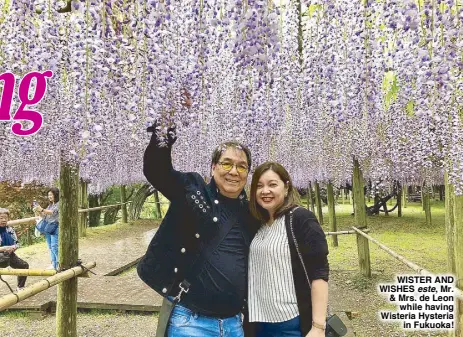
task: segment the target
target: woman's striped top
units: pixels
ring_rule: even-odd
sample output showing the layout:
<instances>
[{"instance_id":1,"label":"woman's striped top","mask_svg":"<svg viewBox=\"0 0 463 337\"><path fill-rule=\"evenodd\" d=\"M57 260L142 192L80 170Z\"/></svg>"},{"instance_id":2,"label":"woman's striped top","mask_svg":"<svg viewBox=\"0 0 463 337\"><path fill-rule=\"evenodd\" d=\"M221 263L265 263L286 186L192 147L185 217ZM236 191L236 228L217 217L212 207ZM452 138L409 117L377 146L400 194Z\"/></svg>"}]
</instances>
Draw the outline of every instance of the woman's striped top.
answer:
<instances>
[{"instance_id":1,"label":"woman's striped top","mask_svg":"<svg viewBox=\"0 0 463 337\"><path fill-rule=\"evenodd\" d=\"M295 288L294 284L290 253L285 224L285 217L281 216L270 226L265 225L260 228L252 242L250 247L248 285L248 292L249 318L250 322L281 322L289 320L299 315Z\"/></svg>"}]
</instances>

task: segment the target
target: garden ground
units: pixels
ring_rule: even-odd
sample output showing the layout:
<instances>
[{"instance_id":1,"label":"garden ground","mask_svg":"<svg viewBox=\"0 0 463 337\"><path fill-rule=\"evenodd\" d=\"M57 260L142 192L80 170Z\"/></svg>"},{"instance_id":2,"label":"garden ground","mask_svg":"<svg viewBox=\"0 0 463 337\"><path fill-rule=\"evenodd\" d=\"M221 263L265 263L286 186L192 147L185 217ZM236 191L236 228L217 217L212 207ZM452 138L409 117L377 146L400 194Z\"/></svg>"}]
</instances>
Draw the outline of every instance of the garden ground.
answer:
<instances>
[{"instance_id":1,"label":"garden ground","mask_svg":"<svg viewBox=\"0 0 463 337\"><path fill-rule=\"evenodd\" d=\"M370 242L372 278L367 280L358 273L357 251L355 235L339 235L339 247L330 247L329 259L331 268L330 304L337 309L341 308L349 314L357 336L365 337L428 336L446 336L446 333L410 332L404 333L398 324L383 323L378 320L377 311L383 309L395 310L395 306L388 304L384 298L377 293L376 287L377 283L394 281L395 273L415 273ZM397 212L387 216L368 217L370 235L413 262L435 273L446 273L446 249L443 202L433 202L433 227L427 227L420 204L409 204L402 218L397 218ZM78 336L129 336L135 334L139 336L153 336L156 328L157 314L126 313L111 311L91 310L87 312L80 312L78 316ZM38 319L23 312L0 313L0 336L54 336L55 328L55 318L54 314ZM143 221L130 225L119 224L90 229L88 237L80 242L90 241L93 246L103 246L109 238L119 237L124 238L130 232L139 234L156 226L154 221ZM351 215L352 205L337 205L338 230L348 229L354 224L354 219ZM24 248L20 255L29 255L46 248L39 244ZM123 277L137 279L136 271L132 269L124 273Z\"/></svg>"}]
</instances>

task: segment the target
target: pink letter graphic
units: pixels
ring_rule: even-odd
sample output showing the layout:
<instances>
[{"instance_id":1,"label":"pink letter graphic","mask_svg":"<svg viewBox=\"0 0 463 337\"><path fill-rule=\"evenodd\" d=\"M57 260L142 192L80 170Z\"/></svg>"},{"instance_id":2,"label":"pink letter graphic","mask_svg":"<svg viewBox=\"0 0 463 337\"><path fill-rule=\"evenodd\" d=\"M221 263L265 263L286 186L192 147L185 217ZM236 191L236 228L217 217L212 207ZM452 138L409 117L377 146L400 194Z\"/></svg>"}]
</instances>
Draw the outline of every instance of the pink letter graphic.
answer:
<instances>
[{"instance_id":1,"label":"pink letter graphic","mask_svg":"<svg viewBox=\"0 0 463 337\"><path fill-rule=\"evenodd\" d=\"M15 85L15 76L11 73L7 72L0 75L0 81L4 80L3 92L0 98L0 121L8 121L11 119L10 112L12 101Z\"/></svg>"},{"instance_id":2,"label":"pink letter graphic","mask_svg":"<svg viewBox=\"0 0 463 337\"><path fill-rule=\"evenodd\" d=\"M13 118L15 120L27 120L32 122L33 126L29 129L22 129L22 123L17 123L13 124L12 129L13 133L20 136L26 136L34 134L42 127L43 122L42 113L32 110L25 110L26 105L36 105L44 98L47 87L47 77L51 78L54 74L50 69L42 73L38 72L30 72L23 78L19 86L19 97L21 104ZM32 79L36 78L37 83L33 97L29 100L29 91Z\"/></svg>"}]
</instances>

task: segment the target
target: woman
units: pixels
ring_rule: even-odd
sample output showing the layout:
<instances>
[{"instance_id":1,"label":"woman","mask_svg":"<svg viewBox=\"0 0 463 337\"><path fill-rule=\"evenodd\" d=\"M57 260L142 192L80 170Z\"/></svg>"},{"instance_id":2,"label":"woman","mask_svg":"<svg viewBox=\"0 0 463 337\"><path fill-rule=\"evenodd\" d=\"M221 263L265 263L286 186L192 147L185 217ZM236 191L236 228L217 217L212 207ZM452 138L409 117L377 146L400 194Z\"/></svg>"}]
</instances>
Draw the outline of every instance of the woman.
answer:
<instances>
[{"instance_id":1,"label":"woman","mask_svg":"<svg viewBox=\"0 0 463 337\"><path fill-rule=\"evenodd\" d=\"M325 325L328 297L328 282L329 268L327 259L328 249L324 233L313 213L297 205L298 195L285 168L280 164L273 162L267 162L257 167L252 178L250 206L251 213L260 221L261 225L251 244L249 257L248 308L245 325L245 337L290 337L320 337L325 336Z\"/></svg>"},{"instance_id":2,"label":"woman","mask_svg":"<svg viewBox=\"0 0 463 337\"><path fill-rule=\"evenodd\" d=\"M49 224L56 224L56 230L49 233L44 233L46 238L47 243L50 253L52 264L46 269L58 269L58 249L59 217L59 188L50 188L47 193L49 201L48 207L44 210L40 205L33 209L41 214L39 215Z\"/></svg>"},{"instance_id":3,"label":"woman","mask_svg":"<svg viewBox=\"0 0 463 337\"><path fill-rule=\"evenodd\" d=\"M10 256L7 258L7 262L1 263L0 268L8 267L8 264L11 268L18 269L28 269L29 267L28 263L23 260L16 255L15 252L19 247L19 243L14 229L6 224L9 220L9 213L8 209L0 208L0 254L4 254L6 256ZM25 285L27 276L18 276L17 281L17 291L21 290ZM5 260L5 258L0 257L0 260Z\"/></svg>"}]
</instances>

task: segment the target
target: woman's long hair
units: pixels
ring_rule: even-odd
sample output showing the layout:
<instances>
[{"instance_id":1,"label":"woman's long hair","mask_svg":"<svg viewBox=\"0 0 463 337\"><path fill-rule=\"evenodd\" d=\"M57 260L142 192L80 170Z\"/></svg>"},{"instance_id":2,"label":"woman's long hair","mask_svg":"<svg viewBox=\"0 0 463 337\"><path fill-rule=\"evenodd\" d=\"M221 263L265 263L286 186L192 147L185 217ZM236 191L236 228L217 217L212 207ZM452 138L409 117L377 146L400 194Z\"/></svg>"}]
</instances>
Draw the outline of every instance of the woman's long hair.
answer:
<instances>
[{"instance_id":1,"label":"woman's long hair","mask_svg":"<svg viewBox=\"0 0 463 337\"><path fill-rule=\"evenodd\" d=\"M258 181L266 171L270 170L276 173L288 188L288 194L283 203L275 212L274 218L276 219L298 205L300 200L298 192L293 186L292 181L286 169L280 164L276 162L272 162L268 161L258 166L255 170L252 178L250 194L250 201L249 206L252 215L261 222L261 225L267 222L270 218L269 212L262 207L257 202L257 198L256 194Z\"/></svg>"},{"instance_id":2,"label":"woman's long hair","mask_svg":"<svg viewBox=\"0 0 463 337\"><path fill-rule=\"evenodd\" d=\"M47 192L48 195L49 192L53 192L52 193L54 197L54 203L57 203L59 200L59 189L55 187L50 188Z\"/></svg>"}]
</instances>

